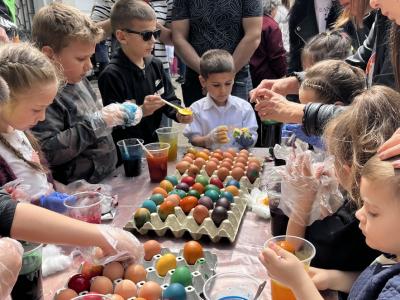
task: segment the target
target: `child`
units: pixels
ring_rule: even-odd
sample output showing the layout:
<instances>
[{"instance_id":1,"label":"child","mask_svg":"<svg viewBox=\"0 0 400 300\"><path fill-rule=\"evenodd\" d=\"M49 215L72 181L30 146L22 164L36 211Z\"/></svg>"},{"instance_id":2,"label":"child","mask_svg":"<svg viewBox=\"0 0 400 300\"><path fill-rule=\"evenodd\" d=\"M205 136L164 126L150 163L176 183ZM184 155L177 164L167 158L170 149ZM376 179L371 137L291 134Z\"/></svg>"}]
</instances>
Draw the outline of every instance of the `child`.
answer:
<instances>
[{"instance_id":1,"label":"child","mask_svg":"<svg viewBox=\"0 0 400 300\"><path fill-rule=\"evenodd\" d=\"M253 146L257 139L257 124L255 114L251 105L246 101L242 99L231 95L232 88L235 76L235 70L233 58L226 50L213 49L206 52L202 55L200 62L200 74L199 79L202 86L208 93L207 96L196 102L190 106L194 114L194 121L189 125L187 125L183 133L194 146L212 148L218 144L223 144L244 147ZM234 140L228 140L228 127L235 128L247 128L250 134L250 142L245 145L236 145Z\"/></svg>"},{"instance_id":2,"label":"child","mask_svg":"<svg viewBox=\"0 0 400 300\"><path fill-rule=\"evenodd\" d=\"M303 48L301 58L303 69L306 70L318 62L327 59L334 59L343 60L352 54L352 49L351 40L347 34L340 30L333 30L320 33L309 40Z\"/></svg>"},{"instance_id":3,"label":"child","mask_svg":"<svg viewBox=\"0 0 400 300\"><path fill-rule=\"evenodd\" d=\"M63 71L63 76L67 84L58 93L53 103L47 108L45 120L41 122L33 128L33 132L39 140L42 148L51 167L55 179L65 184L81 179L85 179L91 183L97 183L108 175L115 169L117 160L116 148L109 133L111 128L117 125L129 125L136 124L141 118L140 111L132 104L102 106L85 76L91 67L90 57L94 52L96 44L102 35L102 31L86 16L77 9L58 3L53 3L40 9L35 16L33 21L32 36L38 48L51 59L53 63Z\"/></svg>"},{"instance_id":4,"label":"child","mask_svg":"<svg viewBox=\"0 0 400 300\"><path fill-rule=\"evenodd\" d=\"M142 138L145 143L157 141L156 129L160 127L161 118L163 113L168 117L182 123L190 123L193 117L180 115L175 109L163 103L163 99L179 106L182 102L176 97L169 77L163 68L162 62L151 55L155 41L159 36L160 32L157 28L156 16L153 9L143 1L127 0L120 0L113 6L111 14L111 23L112 29L121 47L101 75L98 82L104 105L116 102L122 102L128 99L133 99L143 109L143 119L137 126L126 128L116 128L113 132L114 142L128 138Z\"/></svg>"},{"instance_id":5,"label":"child","mask_svg":"<svg viewBox=\"0 0 400 300\"><path fill-rule=\"evenodd\" d=\"M325 133L329 153L335 156L335 168L339 182L346 191L351 195L352 201L345 204L349 213L345 214L345 209L341 209L327 220L316 221L310 227L306 229L305 234L301 234L302 227L295 223L289 224L287 233L292 235L303 236L316 246L317 254L311 265L317 265L324 268L342 270L333 272L325 271L331 274L343 274L343 271L356 271L369 266L368 259L373 253L365 247L361 248L361 240L359 236L361 232L357 233L356 229L359 226L364 234L368 233L365 229L365 221L360 216L360 211L356 215L361 224L354 219L355 206L360 203L359 185L362 166L374 155L381 144L391 136L400 123L397 116L400 112L400 95L389 88L381 86L375 86L356 97L351 107L330 122L327 126ZM306 296L299 293L299 286L304 287L303 291L309 291L313 289L311 284L304 279L294 258L281 250L276 250L283 259L278 263L274 252L268 249L261 254L261 259L273 277L278 276L278 267L281 277L276 277L277 280L291 287L295 292L297 299L323 299L321 298L312 298L310 293ZM376 192L369 195L361 186L362 201L372 201L379 194L381 202L387 200L385 196L388 191L379 187L388 187L380 181L376 180L375 189L369 189ZM325 289L333 289L345 292L350 290L342 286L333 278L325 277L325 283L318 282ZM385 231L379 238L389 237L393 240L398 235L389 233L397 227L391 220ZM284 264L291 264L290 273L300 281L295 283L285 279L288 274L284 269ZM399 254L396 251L370 243L367 235L367 244L374 249L385 252ZM340 220L344 225L335 237L329 228ZM296 215L306 221L308 217L304 209L302 216ZM359 299L375 299L378 297L360 297ZM314 268L311 274L322 271ZM349 272L346 277L355 278ZM315 277L316 282L322 277ZM362 180L362 185L366 182ZM324 264L320 263L324 260Z\"/></svg>"}]
</instances>

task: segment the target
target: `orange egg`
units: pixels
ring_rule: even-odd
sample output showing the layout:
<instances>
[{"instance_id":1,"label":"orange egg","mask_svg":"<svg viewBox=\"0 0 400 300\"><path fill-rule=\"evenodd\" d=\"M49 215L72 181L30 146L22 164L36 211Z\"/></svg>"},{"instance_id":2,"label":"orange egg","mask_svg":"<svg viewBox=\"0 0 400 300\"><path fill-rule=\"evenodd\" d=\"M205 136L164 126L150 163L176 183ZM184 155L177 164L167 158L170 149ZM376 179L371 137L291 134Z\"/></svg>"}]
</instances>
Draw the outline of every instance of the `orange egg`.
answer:
<instances>
[{"instance_id":1,"label":"orange egg","mask_svg":"<svg viewBox=\"0 0 400 300\"><path fill-rule=\"evenodd\" d=\"M182 161L178 163L177 162L176 168L180 173L181 174L185 173L186 170L190 167L190 163L186 161Z\"/></svg>"},{"instance_id":2,"label":"orange egg","mask_svg":"<svg viewBox=\"0 0 400 300\"><path fill-rule=\"evenodd\" d=\"M57 292L57 293L54 299L57 300L70 300L78 296L78 295L74 290L67 288Z\"/></svg>"},{"instance_id":3,"label":"orange egg","mask_svg":"<svg viewBox=\"0 0 400 300\"><path fill-rule=\"evenodd\" d=\"M228 169L229 171L232 167L232 163L231 163L228 161L223 161L219 166L220 168L223 167Z\"/></svg>"},{"instance_id":4,"label":"orange egg","mask_svg":"<svg viewBox=\"0 0 400 300\"><path fill-rule=\"evenodd\" d=\"M209 155L210 154L210 150L206 148L202 149L202 152L204 152Z\"/></svg>"},{"instance_id":5,"label":"orange egg","mask_svg":"<svg viewBox=\"0 0 400 300\"><path fill-rule=\"evenodd\" d=\"M210 161L212 160L208 161L205 167L205 170L210 177L217 168L218 168L218 164L214 161Z\"/></svg>"},{"instance_id":6,"label":"orange egg","mask_svg":"<svg viewBox=\"0 0 400 300\"><path fill-rule=\"evenodd\" d=\"M223 153L223 157L225 158L229 158L233 160L234 158L234 154L233 156L230 152L226 151L224 152Z\"/></svg>"},{"instance_id":7,"label":"orange egg","mask_svg":"<svg viewBox=\"0 0 400 300\"><path fill-rule=\"evenodd\" d=\"M104 276L108 277L111 281L114 281L116 279L122 278L122 277L124 273L124 269L122 265L118 262L112 262L104 266L103 272L103 276Z\"/></svg>"},{"instance_id":8,"label":"orange egg","mask_svg":"<svg viewBox=\"0 0 400 300\"><path fill-rule=\"evenodd\" d=\"M159 284L153 281L148 281L141 287L139 291L138 296L143 298L147 300L156 300L161 299L162 290Z\"/></svg>"},{"instance_id":9,"label":"orange egg","mask_svg":"<svg viewBox=\"0 0 400 300\"><path fill-rule=\"evenodd\" d=\"M191 164L192 164L194 159L189 156L188 157L187 155L183 157L182 161L186 161L190 163Z\"/></svg>"},{"instance_id":10,"label":"orange egg","mask_svg":"<svg viewBox=\"0 0 400 300\"><path fill-rule=\"evenodd\" d=\"M209 159L209 155L206 153L202 151L199 151L196 155L197 158L204 158L202 159L207 160Z\"/></svg>"},{"instance_id":11,"label":"orange egg","mask_svg":"<svg viewBox=\"0 0 400 300\"><path fill-rule=\"evenodd\" d=\"M166 197L164 201L170 201L174 203L174 206L178 206L179 205L179 201L182 199L178 196L180 195L174 194L170 194L172 195L168 195L168 197Z\"/></svg>"},{"instance_id":12,"label":"orange egg","mask_svg":"<svg viewBox=\"0 0 400 300\"><path fill-rule=\"evenodd\" d=\"M168 194L166 190L160 187L155 187L152 192L152 194L161 194L165 199L168 195Z\"/></svg>"},{"instance_id":13,"label":"orange egg","mask_svg":"<svg viewBox=\"0 0 400 300\"><path fill-rule=\"evenodd\" d=\"M96 292L100 294L109 294L113 292L113 285L110 279L104 276L96 276L93 280L90 287L90 292Z\"/></svg>"},{"instance_id":14,"label":"orange egg","mask_svg":"<svg viewBox=\"0 0 400 300\"><path fill-rule=\"evenodd\" d=\"M233 194L231 195L238 196L239 196L239 189L235 186L232 185L230 186L225 187L225 191L227 191L231 193Z\"/></svg>"},{"instance_id":15,"label":"orange egg","mask_svg":"<svg viewBox=\"0 0 400 300\"><path fill-rule=\"evenodd\" d=\"M198 199L196 197L192 196L187 196L182 199L181 198L180 204L179 204L182 209L184 213L188 214L198 203Z\"/></svg>"},{"instance_id":16,"label":"orange egg","mask_svg":"<svg viewBox=\"0 0 400 300\"><path fill-rule=\"evenodd\" d=\"M137 288L135 283L130 280L124 279L116 284L115 288L114 293L119 295L126 299L137 296Z\"/></svg>"},{"instance_id":17,"label":"orange egg","mask_svg":"<svg viewBox=\"0 0 400 300\"><path fill-rule=\"evenodd\" d=\"M229 174L229 169L226 168L226 167L222 167L218 169L217 174L218 178L222 181L226 180L225 179Z\"/></svg>"},{"instance_id":18,"label":"orange egg","mask_svg":"<svg viewBox=\"0 0 400 300\"><path fill-rule=\"evenodd\" d=\"M190 147L187 149L187 153L185 154L190 154L194 155L198 152L196 148L192 147ZM193 158L194 160L194 157Z\"/></svg>"},{"instance_id":19,"label":"orange egg","mask_svg":"<svg viewBox=\"0 0 400 300\"><path fill-rule=\"evenodd\" d=\"M190 188L193 189L199 192L199 194L203 194L205 189L203 185L200 183L196 183Z\"/></svg>"},{"instance_id":20,"label":"orange egg","mask_svg":"<svg viewBox=\"0 0 400 300\"><path fill-rule=\"evenodd\" d=\"M243 163L245 166L247 163L247 158L245 158L241 156L240 156L236 158L235 163Z\"/></svg>"},{"instance_id":21,"label":"orange egg","mask_svg":"<svg viewBox=\"0 0 400 300\"><path fill-rule=\"evenodd\" d=\"M124 279L127 279L132 282L137 283L141 281L145 281L146 280L147 272L143 266L138 264L130 264L132 265L128 266L126 270L124 275ZM152 252L155 253L155 252L156 251ZM161 252L156 253L157 254Z\"/></svg>"},{"instance_id":22,"label":"orange egg","mask_svg":"<svg viewBox=\"0 0 400 300\"><path fill-rule=\"evenodd\" d=\"M220 162L223 158L223 154L219 153L215 153L215 151L212 155L212 157L217 158Z\"/></svg>"},{"instance_id":23,"label":"orange egg","mask_svg":"<svg viewBox=\"0 0 400 300\"><path fill-rule=\"evenodd\" d=\"M144 252L144 259L148 261L152 259L153 256L158 254L161 253L161 249L162 247L160 243L158 241L154 240L148 240L143 244ZM128 272L125 272L125 277L127 273ZM132 265L130 266L134 266L136 265ZM127 269L128 270L129 266Z\"/></svg>"},{"instance_id":24,"label":"orange egg","mask_svg":"<svg viewBox=\"0 0 400 300\"><path fill-rule=\"evenodd\" d=\"M188 175L194 178L195 178L200 171L200 170L197 166L192 164L188 169L187 172Z\"/></svg>"},{"instance_id":25,"label":"orange egg","mask_svg":"<svg viewBox=\"0 0 400 300\"><path fill-rule=\"evenodd\" d=\"M236 180L239 181L244 174L244 170L243 169L239 167L234 167L236 168L233 168L231 172L231 176Z\"/></svg>"},{"instance_id":26,"label":"orange egg","mask_svg":"<svg viewBox=\"0 0 400 300\"><path fill-rule=\"evenodd\" d=\"M202 248L201 244L196 241L189 241L184 244L183 251L183 255L187 263L191 265L194 265L198 259L204 257L203 250L203 246Z\"/></svg>"},{"instance_id":27,"label":"orange egg","mask_svg":"<svg viewBox=\"0 0 400 300\"><path fill-rule=\"evenodd\" d=\"M234 168L237 167L241 168L241 169L245 170L246 167L245 164L238 162L236 164L235 162Z\"/></svg>"},{"instance_id":28,"label":"orange egg","mask_svg":"<svg viewBox=\"0 0 400 300\"><path fill-rule=\"evenodd\" d=\"M206 164L206 160L203 158L199 157L195 159L193 163L195 165L200 169Z\"/></svg>"}]
</instances>

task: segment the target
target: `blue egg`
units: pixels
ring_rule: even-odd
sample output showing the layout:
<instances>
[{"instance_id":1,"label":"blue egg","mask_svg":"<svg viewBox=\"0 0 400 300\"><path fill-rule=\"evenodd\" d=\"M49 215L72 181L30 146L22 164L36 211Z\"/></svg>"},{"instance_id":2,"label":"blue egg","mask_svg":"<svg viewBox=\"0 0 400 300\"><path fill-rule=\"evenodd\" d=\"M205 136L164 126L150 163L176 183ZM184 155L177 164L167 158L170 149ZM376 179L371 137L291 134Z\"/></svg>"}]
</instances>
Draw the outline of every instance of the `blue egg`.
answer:
<instances>
[{"instance_id":1,"label":"blue egg","mask_svg":"<svg viewBox=\"0 0 400 300\"><path fill-rule=\"evenodd\" d=\"M178 283L171 283L163 293L163 300L187 300L185 288L182 284Z\"/></svg>"},{"instance_id":2,"label":"blue egg","mask_svg":"<svg viewBox=\"0 0 400 300\"><path fill-rule=\"evenodd\" d=\"M225 187L230 186L232 185L238 187L236 188L240 189L240 184L237 180L231 179L230 180L229 179L225 185Z\"/></svg>"},{"instance_id":3,"label":"blue egg","mask_svg":"<svg viewBox=\"0 0 400 300\"><path fill-rule=\"evenodd\" d=\"M234 198L232 193L227 191L223 191L220 196L221 198L226 197L224 198L228 199L228 201L232 203L233 201L234 203Z\"/></svg>"},{"instance_id":4,"label":"blue egg","mask_svg":"<svg viewBox=\"0 0 400 300\"><path fill-rule=\"evenodd\" d=\"M148 209L150 213L158 212L157 211L157 207L154 201L148 199L143 202L141 207L144 208Z\"/></svg>"}]
</instances>

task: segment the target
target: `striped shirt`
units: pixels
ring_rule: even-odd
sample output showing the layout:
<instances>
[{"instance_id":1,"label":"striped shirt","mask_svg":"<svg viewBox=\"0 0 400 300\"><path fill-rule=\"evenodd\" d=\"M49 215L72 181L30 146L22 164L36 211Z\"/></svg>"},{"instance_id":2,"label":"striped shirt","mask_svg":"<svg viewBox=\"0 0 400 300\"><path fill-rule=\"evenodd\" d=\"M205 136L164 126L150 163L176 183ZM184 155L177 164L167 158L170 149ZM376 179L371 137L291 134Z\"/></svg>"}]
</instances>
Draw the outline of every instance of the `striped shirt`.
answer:
<instances>
[{"instance_id":1,"label":"striped shirt","mask_svg":"<svg viewBox=\"0 0 400 300\"><path fill-rule=\"evenodd\" d=\"M158 23L164 26L168 26L171 22L171 18L173 5L173 0L157 0L151 1L149 3L155 11L157 20ZM96 0L93 7L91 15L92 20L96 22L103 21L109 19L111 14L111 9L113 5L117 0ZM156 41L153 52L153 55L158 58L163 62L163 66L165 70L169 71L169 64L165 44L159 41Z\"/></svg>"}]
</instances>

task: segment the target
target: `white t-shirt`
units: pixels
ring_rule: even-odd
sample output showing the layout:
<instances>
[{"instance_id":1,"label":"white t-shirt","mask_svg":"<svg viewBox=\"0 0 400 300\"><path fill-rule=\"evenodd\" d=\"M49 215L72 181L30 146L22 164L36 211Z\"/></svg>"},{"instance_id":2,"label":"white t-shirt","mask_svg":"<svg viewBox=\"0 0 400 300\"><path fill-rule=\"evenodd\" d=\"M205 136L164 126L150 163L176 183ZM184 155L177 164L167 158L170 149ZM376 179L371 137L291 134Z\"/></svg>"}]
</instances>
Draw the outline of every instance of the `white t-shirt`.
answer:
<instances>
[{"instance_id":1,"label":"white t-shirt","mask_svg":"<svg viewBox=\"0 0 400 300\"><path fill-rule=\"evenodd\" d=\"M0 154L10 167L18 179L23 179L23 184L30 185L29 193L32 197L32 198L43 195L48 193L51 186L47 180L47 175L34 169L21 159L17 158L13 152L6 147L0 141ZM10 133L2 133L2 136L18 151L24 156L24 158L30 161L39 161L36 151L35 152L26 136L22 131L16 130Z\"/></svg>"},{"instance_id":2,"label":"white t-shirt","mask_svg":"<svg viewBox=\"0 0 400 300\"><path fill-rule=\"evenodd\" d=\"M327 31L326 30L326 20L329 14L329 12L332 6L332 0L314 0L315 10L316 17L319 30L319 33Z\"/></svg>"}]
</instances>

